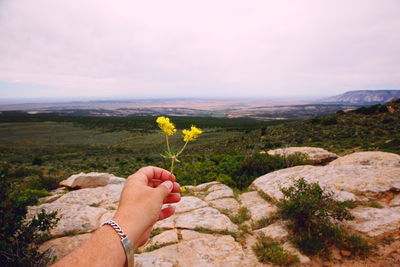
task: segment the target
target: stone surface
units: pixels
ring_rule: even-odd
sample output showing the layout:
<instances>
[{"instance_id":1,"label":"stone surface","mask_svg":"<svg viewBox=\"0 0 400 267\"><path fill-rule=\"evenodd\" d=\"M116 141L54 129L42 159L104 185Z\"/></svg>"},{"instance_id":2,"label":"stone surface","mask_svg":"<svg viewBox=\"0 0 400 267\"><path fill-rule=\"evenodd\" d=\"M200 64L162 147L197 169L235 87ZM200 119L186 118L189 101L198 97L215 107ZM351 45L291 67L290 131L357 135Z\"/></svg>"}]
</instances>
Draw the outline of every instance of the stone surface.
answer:
<instances>
[{"instance_id":1,"label":"stone surface","mask_svg":"<svg viewBox=\"0 0 400 267\"><path fill-rule=\"evenodd\" d=\"M111 184L101 187L91 188L87 188L79 190L72 191L61 196L61 197L52 203L56 204L81 204L97 206L109 206L110 204L114 204L119 202L120 194L123 188L123 184Z\"/></svg>"},{"instance_id":2,"label":"stone surface","mask_svg":"<svg viewBox=\"0 0 400 267\"><path fill-rule=\"evenodd\" d=\"M37 206L29 207L27 217L30 218L34 215L38 213L43 209L47 212L57 211L60 219L55 228L50 231L51 235L57 237L69 235L78 233L82 233L94 231L100 225L99 219L107 210L103 208L92 207L85 205L71 204L67 205L63 204L56 204L54 203L44 204Z\"/></svg>"},{"instance_id":3,"label":"stone surface","mask_svg":"<svg viewBox=\"0 0 400 267\"><path fill-rule=\"evenodd\" d=\"M167 246L145 254L157 255L177 260L176 266L185 267L200 266L204 267L211 266L243 266L243 261L246 259L242 247L230 236L210 236L181 242L175 245Z\"/></svg>"},{"instance_id":4,"label":"stone surface","mask_svg":"<svg viewBox=\"0 0 400 267\"><path fill-rule=\"evenodd\" d=\"M253 221L257 221L263 218L270 216L270 214L276 211L276 207L272 205L266 201L262 198L260 196L255 190L251 192L244 193L239 196L239 198L242 206L247 208L250 212L251 218Z\"/></svg>"},{"instance_id":5,"label":"stone surface","mask_svg":"<svg viewBox=\"0 0 400 267\"><path fill-rule=\"evenodd\" d=\"M321 187L334 193L334 197L338 200L354 200L358 197L364 200L366 196L370 199L374 199L384 192L392 190L400 191L400 168L394 167L359 166L343 165L345 166L300 166L279 170L265 175L258 178L252 183L251 187L257 190L261 190L273 198L278 199L282 198L282 194L279 188L285 188L291 186L297 179L304 178L309 182L318 182Z\"/></svg>"},{"instance_id":6,"label":"stone surface","mask_svg":"<svg viewBox=\"0 0 400 267\"><path fill-rule=\"evenodd\" d=\"M394 207L400 206L400 194L399 194L395 196L391 201L389 205L389 206Z\"/></svg>"},{"instance_id":7,"label":"stone surface","mask_svg":"<svg viewBox=\"0 0 400 267\"><path fill-rule=\"evenodd\" d=\"M125 183L126 179L124 178L117 177L113 176L114 177L110 177L109 184L121 184Z\"/></svg>"},{"instance_id":8,"label":"stone surface","mask_svg":"<svg viewBox=\"0 0 400 267\"><path fill-rule=\"evenodd\" d=\"M333 160L338 158L338 155L337 155L326 150L321 148L315 147L288 147L286 148L281 148L267 151L268 154L273 155L277 155L286 156L291 155L297 153L302 153L307 155L308 159L316 164L325 164Z\"/></svg>"},{"instance_id":9,"label":"stone surface","mask_svg":"<svg viewBox=\"0 0 400 267\"><path fill-rule=\"evenodd\" d=\"M53 202L58 199L63 195L60 194L56 194L49 196L40 198L38 199L39 203L43 204L44 203L49 203Z\"/></svg>"},{"instance_id":10,"label":"stone surface","mask_svg":"<svg viewBox=\"0 0 400 267\"><path fill-rule=\"evenodd\" d=\"M136 255L135 256L135 267L173 267L177 266L177 260L172 257L156 255L154 254L138 254Z\"/></svg>"},{"instance_id":11,"label":"stone surface","mask_svg":"<svg viewBox=\"0 0 400 267\"><path fill-rule=\"evenodd\" d=\"M42 252L49 250L49 255L51 259L54 255L59 260L71 252L85 242L90 239L91 235L90 233L86 233L88 234L83 234L72 236L64 237L53 239L44 243L39 247L39 251Z\"/></svg>"},{"instance_id":12,"label":"stone surface","mask_svg":"<svg viewBox=\"0 0 400 267\"><path fill-rule=\"evenodd\" d=\"M233 198L220 198L222 199L217 199L209 202L210 205L215 208L227 211L232 215L237 214L238 211L240 206L237 200Z\"/></svg>"},{"instance_id":13,"label":"stone surface","mask_svg":"<svg viewBox=\"0 0 400 267\"><path fill-rule=\"evenodd\" d=\"M194 229L197 227L203 227L215 231L229 230L230 231L237 231L237 226L231 222L229 218L221 213L217 210L209 207L204 207L206 208L197 209L193 211L181 214L176 216L175 221L175 227L179 228L188 229Z\"/></svg>"},{"instance_id":14,"label":"stone surface","mask_svg":"<svg viewBox=\"0 0 400 267\"><path fill-rule=\"evenodd\" d=\"M383 152L375 151L369 151L365 152L359 152L350 154L340 158L333 161L328 165L332 166L353 165L364 166L368 166L391 167L400 167L400 155L392 153Z\"/></svg>"},{"instance_id":15,"label":"stone surface","mask_svg":"<svg viewBox=\"0 0 400 267\"><path fill-rule=\"evenodd\" d=\"M234 195L233 190L228 187L228 189L219 190L210 192L204 199L206 201L211 201L217 199L228 197L233 197Z\"/></svg>"},{"instance_id":16,"label":"stone surface","mask_svg":"<svg viewBox=\"0 0 400 267\"><path fill-rule=\"evenodd\" d=\"M228 190L232 189L228 186L224 184L216 184L211 186L206 190L209 192L211 192L219 190Z\"/></svg>"},{"instance_id":17,"label":"stone surface","mask_svg":"<svg viewBox=\"0 0 400 267\"><path fill-rule=\"evenodd\" d=\"M201 233L196 231L188 230L181 230L180 232L182 239L183 240L188 241L186 240L191 240L201 238L209 238L213 236L212 234Z\"/></svg>"},{"instance_id":18,"label":"stone surface","mask_svg":"<svg viewBox=\"0 0 400 267\"><path fill-rule=\"evenodd\" d=\"M155 236L149 240L143 248L142 251L144 251L148 248L154 245L165 245L178 242L178 235L177 231L173 230L169 230L163 232L158 235Z\"/></svg>"},{"instance_id":19,"label":"stone surface","mask_svg":"<svg viewBox=\"0 0 400 267\"><path fill-rule=\"evenodd\" d=\"M269 225L266 227L254 231L255 234L260 235L260 234L271 237L271 238L282 241L282 240L286 240L289 235L289 233L284 225L280 222L276 222L276 223Z\"/></svg>"},{"instance_id":20,"label":"stone surface","mask_svg":"<svg viewBox=\"0 0 400 267\"><path fill-rule=\"evenodd\" d=\"M212 182L206 183L205 183L198 185L193 188L195 192L196 191L204 191L213 185L220 184L222 183L215 181Z\"/></svg>"},{"instance_id":21,"label":"stone surface","mask_svg":"<svg viewBox=\"0 0 400 267\"><path fill-rule=\"evenodd\" d=\"M400 207L384 208L361 207L357 207L350 212L355 216L355 220L347 222L350 227L371 237L375 237L380 235L398 231L400 230Z\"/></svg>"},{"instance_id":22,"label":"stone surface","mask_svg":"<svg viewBox=\"0 0 400 267\"><path fill-rule=\"evenodd\" d=\"M91 172L92 173L82 173L70 176L69 178L60 182L59 184L68 188L89 188L93 187L104 186L108 184L110 180L111 177L115 177L112 174Z\"/></svg>"},{"instance_id":23,"label":"stone surface","mask_svg":"<svg viewBox=\"0 0 400 267\"><path fill-rule=\"evenodd\" d=\"M172 205L175 206L177 214L186 212L201 208L206 207L209 205L204 201L196 197L190 196L186 196L181 198L181 201L175 204Z\"/></svg>"},{"instance_id":24,"label":"stone surface","mask_svg":"<svg viewBox=\"0 0 400 267\"><path fill-rule=\"evenodd\" d=\"M311 262L310 258L303 254L289 242L285 242L282 246L284 249L298 256L299 259L301 264L307 264Z\"/></svg>"}]
</instances>

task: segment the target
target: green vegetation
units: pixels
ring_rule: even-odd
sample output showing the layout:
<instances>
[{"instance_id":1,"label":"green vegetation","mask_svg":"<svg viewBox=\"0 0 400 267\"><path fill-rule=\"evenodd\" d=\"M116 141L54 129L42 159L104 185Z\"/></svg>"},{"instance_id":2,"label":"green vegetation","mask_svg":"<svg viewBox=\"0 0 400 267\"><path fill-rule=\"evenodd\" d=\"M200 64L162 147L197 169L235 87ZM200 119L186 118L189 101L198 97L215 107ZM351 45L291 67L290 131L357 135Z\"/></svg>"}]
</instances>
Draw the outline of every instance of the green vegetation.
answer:
<instances>
[{"instance_id":1,"label":"green vegetation","mask_svg":"<svg viewBox=\"0 0 400 267\"><path fill-rule=\"evenodd\" d=\"M14 183L9 176L9 169L0 165L0 221L2 222L0 228L0 261L3 266L43 266L50 262L47 252L39 252L38 249L39 244L47 240L49 236L49 230L53 228L58 221L56 212L48 214L42 211L29 220L25 220L28 205L32 205L36 204L39 197L47 196L48 192L43 190L29 189L22 185Z\"/></svg>"},{"instance_id":2,"label":"green vegetation","mask_svg":"<svg viewBox=\"0 0 400 267\"><path fill-rule=\"evenodd\" d=\"M145 251L148 252L150 252L166 246L175 244L178 242L166 242L168 243L159 244L157 243L148 247Z\"/></svg>"},{"instance_id":3,"label":"green vegetation","mask_svg":"<svg viewBox=\"0 0 400 267\"><path fill-rule=\"evenodd\" d=\"M247 207L242 207L238 210L238 214L236 215L230 216L230 220L234 223L237 224L241 224L246 221L250 219L250 213Z\"/></svg>"},{"instance_id":4,"label":"green vegetation","mask_svg":"<svg viewBox=\"0 0 400 267\"><path fill-rule=\"evenodd\" d=\"M294 243L305 253L311 255L318 254L329 255L329 247L334 246L349 251L354 255L366 256L372 250L373 246L369 244L366 240L359 236L347 234L346 230L337 222L355 219L347 210L348 203L334 200L331 193L323 191L318 183L308 183L302 178L297 181L294 185L288 188L280 189L285 197L277 202L278 210L281 217L290 222L289 226L295 235L293 239Z\"/></svg>"},{"instance_id":5,"label":"green vegetation","mask_svg":"<svg viewBox=\"0 0 400 267\"><path fill-rule=\"evenodd\" d=\"M269 237L264 236L260 236L257 240L257 242L252 248L259 261L263 263L272 263L281 266L289 266L299 262L299 258L292 253L282 248L278 242L273 239Z\"/></svg>"},{"instance_id":6,"label":"green vegetation","mask_svg":"<svg viewBox=\"0 0 400 267\"><path fill-rule=\"evenodd\" d=\"M257 221L251 223L251 226L253 230L255 230L263 228L277 221L280 217L278 213L273 213L269 215L271 216L265 217Z\"/></svg>"}]
</instances>

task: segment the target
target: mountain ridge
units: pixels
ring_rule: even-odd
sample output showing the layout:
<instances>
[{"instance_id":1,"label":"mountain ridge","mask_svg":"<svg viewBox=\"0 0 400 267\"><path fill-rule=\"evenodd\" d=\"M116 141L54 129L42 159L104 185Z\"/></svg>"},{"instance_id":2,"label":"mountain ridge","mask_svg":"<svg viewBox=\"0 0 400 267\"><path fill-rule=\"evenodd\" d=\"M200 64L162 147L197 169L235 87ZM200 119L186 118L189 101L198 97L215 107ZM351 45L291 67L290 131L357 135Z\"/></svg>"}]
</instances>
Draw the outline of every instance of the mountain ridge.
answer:
<instances>
[{"instance_id":1,"label":"mountain ridge","mask_svg":"<svg viewBox=\"0 0 400 267\"><path fill-rule=\"evenodd\" d=\"M355 90L353 91L348 91L342 94L330 97L325 98L320 100L321 103L328 104L352 104L363 105L382 104L390 101L397 98L400 98L400 90Z\"/></svg>"}]
</instances>

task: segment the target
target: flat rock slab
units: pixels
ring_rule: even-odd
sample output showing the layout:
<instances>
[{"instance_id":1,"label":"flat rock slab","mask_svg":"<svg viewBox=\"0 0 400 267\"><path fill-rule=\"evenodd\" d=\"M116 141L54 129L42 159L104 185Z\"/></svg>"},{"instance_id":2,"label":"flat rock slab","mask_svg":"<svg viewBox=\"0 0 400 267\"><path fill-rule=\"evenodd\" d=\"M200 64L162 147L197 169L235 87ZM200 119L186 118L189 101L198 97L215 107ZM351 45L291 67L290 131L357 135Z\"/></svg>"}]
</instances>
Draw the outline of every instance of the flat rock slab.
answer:
<instances>
[{"instance_id":1,"label":"flat rock slab","mask_svg":"<svg viewBox=\"0 0 400 267\"><path fill-rule=\"evenodd\" d=\"M279 199L283 197L280 189L289 187L298 179L303 178L310 182L317 182L326 190L333 192L336 199L341 201L348 200L355 200L359 197L364 200L366 196L372 200L378 197L380 193L392 190L400 191L400 168L394 167L387 167L381 168L374 166L353 166L349 165L339 166L306 166L300 166L279 170L265 175L258 178L252 183L251 188L262 191L275 199Z\"/></svg>"},{"instance_id":2,"label":"flat rock slab","mask_svg":"<svg viewBox=\"0 0 400 267\"><path fill-rule=\"evenodd\" d=\"M217 199L229 197L234 197L234 194L232 189L228 187L227 189L213 191L208 194L204 199L206 201L211 201Z\"/></svg>"},{"instance_id":3,"label":"flat rock slab","mask_svg":"<svg viewBox=\"0 0 400 267\"><path fill-rule=\"evenodd\" d=\"M333 161L328 165L332 166L353 165L364 166L368 166L391 167L400 167L400 155L392 153L383 152L375 151L369 151L365 152L358 152L350 154L340 158Z\"/></svg>"},{"instance_id":4,"label":"flat rock slab","mask_svg":"<svg viewBox=\"0 0 400 267\"><path fill-rule=\"evenodd\" d=\"M276 155L285 156L292 155L296 153L302 153L307 155L308 159L308 160L312 161L316 164L325 164L333 160L338 158L339 156L324 149L316 147L290 147L286 148L282 148L271 150L270 149L267 153L271 155Z\"/></svg>"},{"instance_id":5,"label":"flat rock slab","mask_svg":"<svg viewBox=\"0 0 400 267\"><path fill-rule=\"evenodd\" d=\"M71 204L67 205L63 204L56 204L54 203L44 204L37 206L29 207L27 217L31 218L38 213L43 209L48 213L50 212L57 211L60 219L55 228L50 231L51 236L57 237L69 235L76 233L82 233L91 232L97 229L100 223L99 221L101 217L107 210L103 208L92 207L85 205Z\"/></svg>"},{"instance_id":6,"label":"flat rock slab","mask_svg":"<svg viewBox=\"0 0 400 267\"><path fill-rule=\"evenodd\" d=\"M384 208L361 207L357 207L350 212L355 216L355 221L348 221L347 224L352 228L357 231L364 233L371 237L375 237L381 235L399 231L400 227L400 207Z\"/></svg>"},{"instance_id":7,"label":"flat rock slab","mask_svg":"<svg viewBox=\"0 0 400 267\"><path fill-rule=\"evenodd\" d=\"M263 235L268 236L274 239L282 241L287 239L289 235L289 233L284 225L280 222L276 222L276 223L269 225L266 227L254 231L255 234L259 235Z\"/></svg>"},{"instance_id":8,"label":"flat rock slab","mask_svg":"<svg viewBox=\"0 0 400 267\"><path fill-rule=\"evenodd\" d=\"M136 254L135 257L135 267L173 267L177 266L177 261L173 257L163 256L152 254Z\"/></svg>"},{"instance_id":9,"label":"flat rock slab","mask_svg":"<svg viewBox=\"0 0 400 267\"><path fill-rule=\"evenodd\" d=\"M224 198L220 199L217 199L209 202L210 205L215 208L228 211L231 215L237 214L238 211L240 206L237 200L233 198Z\"/></svg>"},{"instance_id":10,"label":"flat rock slab","mask_svg":"<svg viewBox=\"0 0 400 267\"><path fill-rule=\"evenodd\" d=\"M391 201L389 205L389 206L393 207L397 207L400 206L400 194L399 194L395 196Z\"/></svg>"},{"instance_id":11,"label":"flat rock slab","mask_svg":"<svg viewBox=\"0 0 400 267\"><path fill-rule=\"evenodd\" d=\"M64 186L69 188L78 189L85 188L89 188L108 185L107 184L109 183L111 177L115 177L114 175L106 173L102 173L93 172L89 173L81 173L73 175L68 178L67 179L60 182L60 186Z\"/></svg>"},{"instance_id":12,"label":"flat rock slab","mask_svg":"<svg viewBox=\"0 0 400 267\"><path fill-rule=\"evenodd\" d=\"M209 238L213 236L212 234L201 233L196 231L188 230L181 230L180 233L182 240L186 241L195 239L204 238Z\"/></svg>"},{"instance_id":13,"label":"flat rock slab","mask_svg":"<svg viewBox=\"0 0 400 267\"><path fill-rule=\"evenodd\" d=\"M108 206L111 204L115 204L119 202L120 196L123 186L123 184L110 184L103 187L89 188L68 192L53 202L55 204L78 204L82 205L84 204L89 205Z\"/></svg>"},{"instance_id":14,"label":"flat rock slab","mask_svg":"<svg viewBox=\"0 0 400 267\"><path fill-rule=\"evenodd\" d=\"M209 207L204 207L206 208L197 209L193 211L177 215L175 218L175 228L191 229L195 229L197 227L201 227L209 229L215 231L229 230L230 231L237 231L237 225L233 224L229 218L217 210Z\"/></svg>"},{"instance_id":15,"label":"flat rock slab","mask_svg":"<svg viewBox=\"0 0 400 267\"><path fill-rule=\"evenodd\" d=\"M143 254L146 255L151 254L178 260L176 266L185 267L200 266L204 267L213 266L243 266L243 262L245 257L242 247L230 236L210 236L181 242L177 244L164 247L148 253Z\"/></svg>"},{"instance_id":16,"label":"flat rock slab","mask_svg":"<svg viewBox=\"0 0 400 267\"><path fill-rule=\"evenodd\" d=\"M196 186L192 189L195 191L205 191L209 188L214 185L221 184L220 182L214 181L212 182L204 183Z\"/></svg>"},{"instance_id":17,"label":"flat rock slab","mask_svg":"<svg viewBox=\"0 0 400 267\"><path fill-rule=\"evenodd\" d=\"M176 230L167 230L169 231L165 231L151 238L141 250L144 251L148 248L155 245L163 245L167 244L176 243L179 241L178 238L178 234Z\"/></svg>"},{"instance_id":18,"label":"flat rock slab","mask_svg":"<svg viewBox=\"0 0 400 267\"><path fill-rule=\"evenodd\" d=\"M59 260L70 253L71 252L85 242L90 239L90 238L92 234L88 233L84 234L83 234L72 236L70 236L53 239L49 241L45 242L39 247L39 252L43 252L48 250L50 258L54 257L55 256L57 260Z\"/></svg>"},{"instance_id":19,"label":"flat rock slab","mask_svg":"<svg viewBox=\"0 0 400 267\"><path fill-rule=\"evenodd\" d=\"M207 203L199 198L191 196L186 196L181 198L181 201L175 204L172 205L175 206L176 211L175 211L177 214L180 213L188 212L193 210L205 207L209 206L208 205Z\"/></svg>"},{"instance_id":20,"label":"flat rock slab","mask_svg":"<svg viewBox=\"0 0 400 267\"><path fill-rule=\"evenodd\" d=\"M224 184L214 184L216 185L211 185L213 186L209 187L207 191L210 192L216 191L219 190L227 190L231 189L230 187Z\"/></svg>"},{"instance_id":21,"label":"flat rock slab","mask_svg":"<svg viewBox=\"0 0 400 267\"><path fill-rule=\"evenodd\" d=\"M277 208L273 205L269 203L262 198L260 196L255 190L251 192L244 193L239 196L239 198L242 206L247 208L250 212L251 218L253 221L257 221L263 218L265 218L271 215L271 213L275 212Z\"/></svg>"}]
</instances>

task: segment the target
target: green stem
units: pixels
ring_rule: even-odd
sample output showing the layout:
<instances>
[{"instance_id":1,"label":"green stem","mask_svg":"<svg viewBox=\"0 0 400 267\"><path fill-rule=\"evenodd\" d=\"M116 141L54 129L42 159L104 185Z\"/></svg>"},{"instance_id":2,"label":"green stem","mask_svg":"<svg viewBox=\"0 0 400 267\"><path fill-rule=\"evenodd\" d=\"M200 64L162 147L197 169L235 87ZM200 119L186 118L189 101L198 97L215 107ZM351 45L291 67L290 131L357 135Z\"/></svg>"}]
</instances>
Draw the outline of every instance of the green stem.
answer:
<instances>
[{"instance_id":1,"label":"green stem","mask_svg":"<svg viewBox=\"0 0 400 267\"><path fill-rule=\"evenodd\" d=\"M176 155L177 158L182 152L183 152L186 147L187 143L188 145L188 140L187 142L185 142L184 146L182 148Z\"/></svg>"},{"instance_id":2,"label":"green stem","mask_svg":"<svg viewBox=\"0 0 400 267\"><path fill-rule=\"evenodd\" d=\"M166 136L166 141L167 149L169 154L172 155L170 147L168 135L164 135Z\"/></svg>"},{"instance_id":3,"label":"green stem","mask_svg":"<svg viewBox=\"0 0 400 267\"><path fill-rule=\"evenodd\" d=\"M174 167L175 157L174 155L171 159L171 168L170 173L173 174Z\"/></svg>"}]
</instances>

